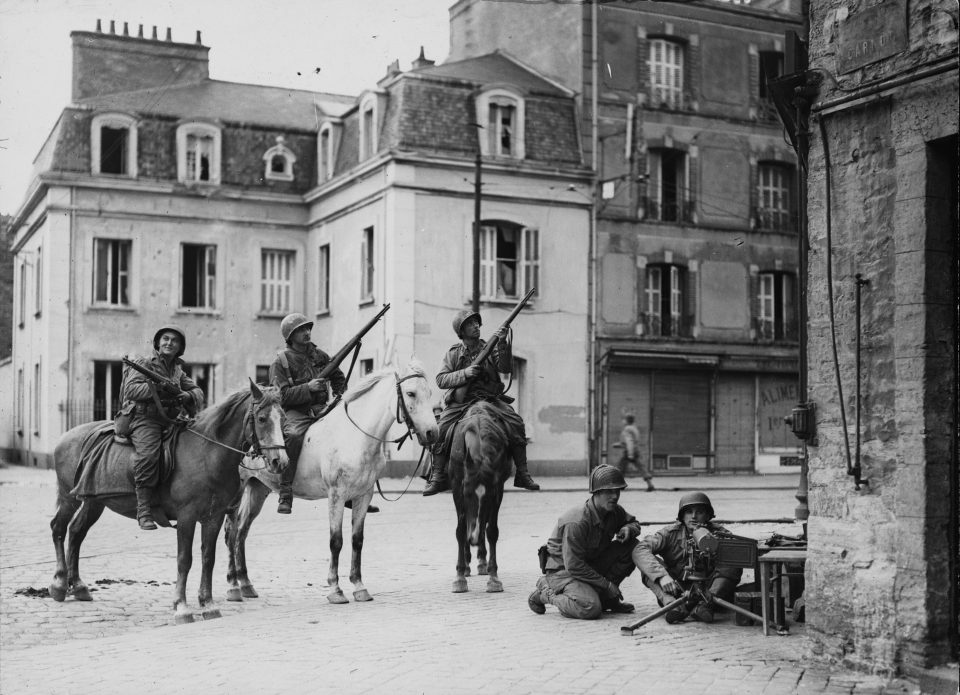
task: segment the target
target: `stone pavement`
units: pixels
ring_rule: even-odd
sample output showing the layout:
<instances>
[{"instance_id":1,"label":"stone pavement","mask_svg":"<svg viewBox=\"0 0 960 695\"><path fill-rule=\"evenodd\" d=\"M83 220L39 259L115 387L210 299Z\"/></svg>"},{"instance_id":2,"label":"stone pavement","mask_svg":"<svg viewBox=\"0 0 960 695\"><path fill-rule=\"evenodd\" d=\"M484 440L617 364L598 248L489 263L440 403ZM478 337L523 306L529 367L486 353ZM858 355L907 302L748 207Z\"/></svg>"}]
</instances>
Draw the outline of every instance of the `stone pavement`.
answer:
<instances>
[{"instance_id":1,"label":"stone pavement","mask_svg":"<svg viewBox=\"0 0 960 695\"><path fill-rule=\"evenodd\" d=\"M90 533L82 549L81 576L95 589L93 602L55 602L44 594L55 568L49 526L55 498L53 472L12 466L0 468L0 695L151 693L450 693L710 693L915 693L911 684L814 666L807 659L803 625L791 624L790 635L763 637L759 627L738 627L729 615L716 624L653 622L624 637L619 628L657 608L636 573L623 583L623 594L639 608L634 616L606 616L596 621L569 621L549 607L546 615L534 615L525 604L538 575L536 552L560 512L587 499L579 481L539 480L547 489L538 493L511 491L504 498L498 554L504 593L486 594L483 577L472 576L468 594L450 593L456 559L454 504L449 494L425 499L412 491L394 502L379 501L383 513L367 517L363 573L374 602L333 605L325 601L328 546L326 502L295 501L291 517L274 514L275 497L270 497L248 541L248 561L260 598L237 603L225 602L226 551L219 546L213 589L223 618L175 626L171 608L175 575L175 534L169 530L142 533L133 522L107 511ZM796 503L791 485L768 482L710 490L711 499L732 532L763 539L774 531L796 536L800 527L789 521ZM636 484L620 500L650 530L674 517L679 494L673 491L642 492ZM199 572L198 541L187 596L195 610ZM408 481L390 480L385 487L392 498ZM349 553L341 556L341 573L349 573ZM340 583L348 597L353 589L345 575Z\"/></svg>"}]
</instances>

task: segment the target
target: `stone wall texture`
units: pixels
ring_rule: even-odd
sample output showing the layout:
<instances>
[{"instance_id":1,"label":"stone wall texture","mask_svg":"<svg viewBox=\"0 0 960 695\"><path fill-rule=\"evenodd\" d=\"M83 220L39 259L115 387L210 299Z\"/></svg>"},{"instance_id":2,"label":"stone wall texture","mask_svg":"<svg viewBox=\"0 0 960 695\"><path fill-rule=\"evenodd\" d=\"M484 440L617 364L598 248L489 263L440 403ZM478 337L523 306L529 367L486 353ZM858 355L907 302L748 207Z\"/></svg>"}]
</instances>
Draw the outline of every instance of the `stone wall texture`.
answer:
<instances>
[{"instance_id":1,"label":"stone wall texture","mask_svg":"<svg viewBox=\"0 0 960 695\"><path fill-rule=\"evenodd\" d=\"M951 659L950 630L956 630L956 533L956 510L957 276L957 68L943 59L957 50L957 34L944 2L911 2L905 51L845 74L837 74L835 57L849 46L849 23L867 7L860 2L813 0L810 15L810 65L821 67L820 109L814 108L807 189L809 226L808 325L809 396L817 408L817 439L809 449L809 553L806 590L807 620L816 657L877 673L911 672ZM857 490L847 464L856 464L856 273L862 274L860 391L862 398L859 432L863 483ZM828 253L832 278L834 321L829 316ZM903 5L893 4L890 22L908 16ZM841 100L859 88L866 98Z\"/></svg>"}]
</instances>

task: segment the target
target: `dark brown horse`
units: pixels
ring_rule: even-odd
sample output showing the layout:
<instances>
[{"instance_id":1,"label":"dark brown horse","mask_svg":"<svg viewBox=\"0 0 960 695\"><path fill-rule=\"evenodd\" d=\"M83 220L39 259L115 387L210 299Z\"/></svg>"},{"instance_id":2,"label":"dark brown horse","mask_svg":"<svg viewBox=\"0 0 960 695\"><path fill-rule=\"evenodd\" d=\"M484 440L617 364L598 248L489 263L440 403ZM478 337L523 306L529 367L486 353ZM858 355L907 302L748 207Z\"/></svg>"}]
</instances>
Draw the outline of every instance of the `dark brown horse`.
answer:
<instances>
[{"instance_id":1,"label":"dark brown horse","mask_svg":"<svg viewBox=\"0 0 960 695\"><path fill-rule=\"evenodd\" d=\"M481 400L471 406L456 426L451 445L449 460L449 476L457 513L456 535L458 544L457 576L453 584L453 593L460 593L468 590L466 577L470 574L471 545L477 546L477 571L479 575L488 575L486 592L503 592L503 587L498 577L496 547L499 535L498 517L506 479L511 473L513 462L508 443L508 434L496 410ZM489 560L484 538L489 546Z\"/></svg>"},{"instance_id":2,"label":"dark brown horse","mask_svg":"<svg viewBox=\"0 0 960 695\"><path fill-rule=\"evenodd\" d=\"M186 582L193 558L192 552L196 523L201 525L202 572L198 598L200 606L210 615L217 615L212 608L212 573L214 568L216 541L227 509L240 490L239 468L244 458L244 448L252 446L272 470L280 470L288 464L282 434L283 412L279 400L279 388L259 388L251 382L249 389L234 393L220 403L202 411L189 429L180 434L175 450L176 467L170 477L158 489L160 504L169 520L176 520L178 548L176 593L174 606L177 622L191 622L193 617L186 604ZM71 492L77 482L80 452L87 435L109 423L95 422L78 426L65 433L55 449L55 464L58 484L56 513L50 524L58 565L49 593L57 601L63 601L68 594L81 601L92 600L88 588L79 575L80 547L89 529L99 518L105 508L132 519L136 519L136 500L132 486L128 493L79 498ZM134 448L124 446L119 457L128 462ZM65 554L64 536L69 537Z\"/></svg>"}]
</instances>

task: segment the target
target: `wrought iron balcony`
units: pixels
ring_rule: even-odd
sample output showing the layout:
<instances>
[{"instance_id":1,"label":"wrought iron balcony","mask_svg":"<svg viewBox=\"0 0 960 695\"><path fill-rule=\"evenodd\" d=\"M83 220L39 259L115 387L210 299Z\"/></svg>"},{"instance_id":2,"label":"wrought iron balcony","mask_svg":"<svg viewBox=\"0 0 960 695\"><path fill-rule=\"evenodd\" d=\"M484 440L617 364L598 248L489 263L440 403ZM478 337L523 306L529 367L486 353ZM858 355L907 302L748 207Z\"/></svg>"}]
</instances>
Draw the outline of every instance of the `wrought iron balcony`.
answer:
<instances>
[{"instance_id":1,"label":"wrought iron balcony","mask_svg":"<svg viewBox=\"0 0 960 695\"><path fill-rule=\"evenodd\" d=\"M683 338L692 336L692 317L683 315L677 317L641 312L639 322L643 328L643 338Z\"/></svg>"},{"instance_id":2,"label":"wrought iron balcony","mask_svg":"<svg viewBox=\"0 0 960 695\"><path fill-rule=\"evenodd\" d=\"M690 200L664 204L647 196L640 199L640 206L644 220L652 221L682 223L694 223L695 201Z\"/></svg>"},{"instance_id":3,"label":"wrought iron balcony","mask_svg":"<svg viewBox=\"0 0 960 695\"><path fill-rule=\"evenodd\" d=\"M755 334L758 341L768 342L783 341L796 341L798 338L798 326L796 320L783 321L779 326L779 331L777 323L772 319L767 319L757 318L755 321Z\"/></svg>"}]
</instances>

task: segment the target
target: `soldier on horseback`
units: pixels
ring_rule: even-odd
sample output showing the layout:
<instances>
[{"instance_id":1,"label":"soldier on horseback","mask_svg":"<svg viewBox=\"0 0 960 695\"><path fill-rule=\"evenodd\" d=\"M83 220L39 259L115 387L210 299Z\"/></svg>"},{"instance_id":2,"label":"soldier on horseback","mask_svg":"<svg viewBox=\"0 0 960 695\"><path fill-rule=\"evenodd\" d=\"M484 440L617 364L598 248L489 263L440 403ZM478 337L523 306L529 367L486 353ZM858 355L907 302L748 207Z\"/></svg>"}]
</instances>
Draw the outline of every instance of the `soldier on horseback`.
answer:
<instances>
[{"instance_id":1,"label":"soldier on horseback","mask_svg":"<svg viewBox=\"0 0 960 695\"><path fill-rule=\"evenodd\" d=\"M330 356L315 345L311 340L313 322L301 313L293 313L282 319L280 331L288 347L279 351L269 370L270 383L280 388L282 393L281 403L286 415L283 429L289 463L282 473L279 494L278 514L290 514L292 510L292 486L306 431L319 417L328 399L328 390L332 389L333 396L340 396L346 388L346 378L339 368L334 370L327 379L316 378L330 361Z\"/></svg>"},{"instance_id":2,"label":"soldier on horseback","mask_svg":"<svg viewBox=\"0 0 960 695\"><path fill-rule=\"evenodd\" d=\"M475 312L463 310L455 315L452 323L454 331L461 340L448 350L436 379L438 386L447 391L444 397L444 408L439 421L439 440L434 448L430 479L422 495L429 496L450 489L447 468L449 453L447 433L471 404L478 400L485 400L494 407L510 433L511 443L510 451L516 468L514 486L530 490L539 490L540 486L531 477L527 469L525 426L521 416L508 404L514 400L504 395L499 373L510 373L512 369L512 355L509 344L505 341L507 329L503 326L495 333L498 341L490 357L481 365L472 365L473 360L481 351L486 343L480 337L481 316ZM466 397L456 400L453 394L465 386Z\"/></svg>"},{"instance_id":3,"label":"soldier on horseback","mask_svg":"<svg viewBox=\"0 0 960 695\"><path fill-rule=\"evenodd\" d=\"M158 387L147 377L126 366L119 400L130 414L129 437L135 450L133 460L138 522L141 529L154 531L157 527L150 508L155 489L158 485L163 429L175 421L182 407L192 416L204 406L204 393L184 371L181 357L185 350L185 334L181 328L172 325L162 327L155 333L153 341L154 353L150 358L139 358L138 364L170 380Z\"/></svg>"}]
</instances>

